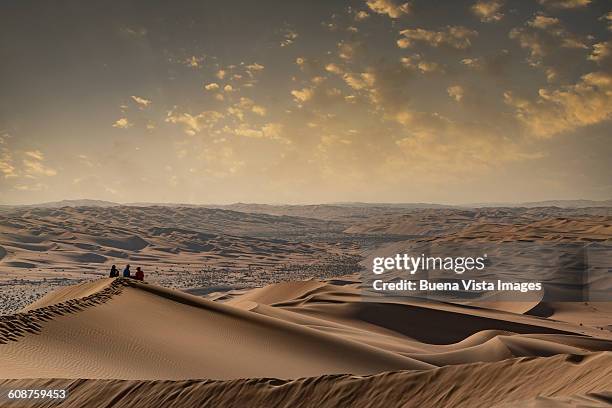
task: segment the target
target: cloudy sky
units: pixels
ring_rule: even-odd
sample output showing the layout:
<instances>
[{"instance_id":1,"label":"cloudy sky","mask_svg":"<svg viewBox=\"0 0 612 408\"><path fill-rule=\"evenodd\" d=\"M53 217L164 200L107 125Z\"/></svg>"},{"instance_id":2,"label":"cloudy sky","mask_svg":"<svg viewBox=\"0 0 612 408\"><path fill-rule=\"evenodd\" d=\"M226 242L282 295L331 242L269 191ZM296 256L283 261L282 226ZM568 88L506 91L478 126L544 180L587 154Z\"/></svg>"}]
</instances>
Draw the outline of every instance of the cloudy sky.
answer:
<instances>
[{"instance_id":1,"label":"cloudy sky","mask_svg":"<svg viewBox=\"0 0 612 408\"><path fill-rule=\"evenodd\" d=\"M87 197L122 202L228 203L233 202L304 203L348 201L469 203L533 201L547 199L608 199L612 197L611 133L612 103L612 14L607 0L505 0L435 1L431 0L285 1L52 1L6 0L0 4L0 203L26 203Z\"/></svg>"}]
</instances>

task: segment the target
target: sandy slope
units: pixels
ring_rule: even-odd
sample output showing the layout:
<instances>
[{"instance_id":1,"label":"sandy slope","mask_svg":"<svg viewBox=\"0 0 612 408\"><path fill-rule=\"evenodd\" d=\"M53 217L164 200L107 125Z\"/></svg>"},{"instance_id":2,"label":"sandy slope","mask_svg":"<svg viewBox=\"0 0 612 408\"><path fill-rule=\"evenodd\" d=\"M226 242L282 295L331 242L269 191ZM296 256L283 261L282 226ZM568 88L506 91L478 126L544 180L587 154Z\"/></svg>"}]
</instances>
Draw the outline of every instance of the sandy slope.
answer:
<instances>
[{"instance_id":1,"label":"sandy slope","mask_svg":"<svg viewBox=\"0 0 612 408\"><path fill-rule=\"evenodd\" d=\"M51 388L68 389L70 397L62 403L46 402L34 405L28 401L28 406L73 408L90 407L162 407L166 408L206 406L223 407L364 407L484 407L570 407L574 406L605 407L612 403L612 352L591 354L585 357L561 355L547 358L519 358L490 363L449 366L433 370L389 372L370 376L338 375L285 381L272 379L255 379L224 381L196 380L176 381L67 380L55 379L0 380L0 388ZM3 407L23 407L23 402L3 403Z\"/></svg>"},{"instance_id":2,"label":"sandy slope","mask_svg":"<svg viewBox=\"0 0 612 408\"><path fill-rule=\"evenodd\" d=\"M443 366L479 362L492 362L520 356L549 356L557 354L584 354L612 349L612 337L609 332L535 317L435 303L387 303L384 299L364 303L356 289L311 281L273 285L247 292L223 303L210 301L180 292L127 280L103 279L47 295L36 303L36 308L17 315L0 317L0 378L34 378L181 379L198 378L229 379L256 377L294 378L338 373L369 374L395 370L424 370Z\"/></svg>"},{"instance_id":3,"label":"sandy slope","mask_svg":"<svg viewBox=\"0 0 612 408\"><path fill-rule=\"evenodd\" d=\"M108 300L65 313L66 305L57 303L42 310L50 320L39 323L38 336L24 330L23 336L0 346L0 377L10 378L43 377L146 379L212 378L220 379L269 376L285 378L347 372L363 374L398 369L425 369L432 365L380 349L315 330L177 292L150 285L132 283ZM90 293L89 285L82 285L83 293ZM61 316L52 316L56 312L65 314ZM6 330L6 323L0 333Z\"/></svg>"}]
</instances>

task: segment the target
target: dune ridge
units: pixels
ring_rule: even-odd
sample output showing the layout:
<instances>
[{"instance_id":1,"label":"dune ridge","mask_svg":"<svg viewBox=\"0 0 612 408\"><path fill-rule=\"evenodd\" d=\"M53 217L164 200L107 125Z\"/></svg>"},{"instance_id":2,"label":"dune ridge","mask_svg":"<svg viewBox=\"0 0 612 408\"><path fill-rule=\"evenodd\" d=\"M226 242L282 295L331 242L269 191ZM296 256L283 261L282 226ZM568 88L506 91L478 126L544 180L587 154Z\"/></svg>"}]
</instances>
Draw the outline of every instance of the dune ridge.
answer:
<instances>
[{"instance_id":1,"label":"dune ridge","mask_svg":"<svg viewBox=\"0 0 612 408\"><path fill-rule=\"evenodd\" d=\"M72 288L72 291L60 290L60 294L54 293L49 295L45 298L40 300L27 308L23 312L10 315L0 316L0 344L5 344L10 341L17 341L20 337L24 337L28 333L35 334L40 332L43 322L50 320L56 317L78 312L90 307L106 302L113 296L119 294L124 287L131 284L128 280L121 279L110 282L104 282L101 288L97 284L92 293L86 296L80 297L72 297L82 291ZM89 288L94 285L89 284L85 285L76 285ZM68 291L69 297L61 296Z\"/></svg>"},{"instance_id":2,"label":"dune ridge","mask_svg":"<svg viewBox=\"0 0 612 408\"><path fill-rule=\"evenodd\" d=\"M608 406L612 401L612 352L602 352L583 356L561 355L544 358L517 358L489 363L480 363L450 366L423 371L408 371L386 372L368 376L359 376L346 374L284 380L269 378L238 379L229 381L197 380L171 381L98 380L86 379L38 379L0 380L1 388L26 388L68 389L69 398L63 402L43 401L28 405L38 408L54 407L77 408L88 406L102 406L122 408L149 407L175 408L189 406L258 407L309 407L334 408L339 406L364 407L384 406L425 407L487 407L538 407L561 406L560 402L588 402L591 407ZM24 406L18 401L2 401L5 408Z\"/></svg>"}]
</instances>

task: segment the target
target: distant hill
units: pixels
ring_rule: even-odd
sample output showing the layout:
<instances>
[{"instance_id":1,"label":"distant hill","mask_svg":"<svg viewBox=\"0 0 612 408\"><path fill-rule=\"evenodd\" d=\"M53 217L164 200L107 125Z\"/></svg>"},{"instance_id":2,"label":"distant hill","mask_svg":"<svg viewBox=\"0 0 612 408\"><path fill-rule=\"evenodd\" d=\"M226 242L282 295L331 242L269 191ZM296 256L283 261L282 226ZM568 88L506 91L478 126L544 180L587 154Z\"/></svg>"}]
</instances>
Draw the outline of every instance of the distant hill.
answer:
<instances>
[{"instance_id":1,"label":"distant hill","mask_svg":"<svg viewBox=\"0 0 612 408\"><path fill-rule=\"evenodd\" d=\"M478 203L465 205L465 207L523 207L527 208L544 207L574 208L603 207L612 207L612 200L548 200L544 201L515 203Z\"/></svg>"},{"instance_id":2,"label":"distant hill","mask_svg":"<svg viewBox=\"0 0 612 408\"><path fill-rule=\"evenodd\" d=\"M77 199L75 200L66 200L36 204L13 206L16 207L24 207L47 208L77 207L112 207L122 205L117 203L108 201L87 199Z\"/></svg>"},{"instance_id":3,"label":"distant hill","mask_svg":"<svg viewBox=\"0 0 612 408\"><path fill-rule=\"evenodd\" d=\"M455 208L458 206L441 204L431 203L377 203L355 202L339 202L330 204L331 205L342 207L364 208L379 207L385 208L404 209L434 209L451 208Z\"/></svg>"}]
</instances>

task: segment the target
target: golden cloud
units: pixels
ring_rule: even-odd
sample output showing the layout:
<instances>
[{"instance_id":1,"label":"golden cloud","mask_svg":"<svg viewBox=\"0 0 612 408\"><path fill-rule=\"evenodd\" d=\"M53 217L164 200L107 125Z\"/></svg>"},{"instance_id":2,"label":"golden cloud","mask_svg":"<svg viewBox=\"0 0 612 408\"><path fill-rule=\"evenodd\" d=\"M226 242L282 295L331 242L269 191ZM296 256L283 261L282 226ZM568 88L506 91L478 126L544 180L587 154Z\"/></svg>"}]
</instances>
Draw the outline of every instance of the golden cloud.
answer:
<instances>
[{"instance_id":1,"label":"golden cloud","mask_svg":"<svg viewBox=\"0 0 612 408\"><path fill-rule=\"evenodd\" d=\"M538 0L538 3L544 6L552 8L565 9L570 9L584 7L588 6L591 2L591 0Z\"/></svg>"},{"instance_id":2,"label":"golden cloud","mask_svg":"<svg viewBox=\"0 0 612 408\"><path fill-rule=\"evenodd\" d=\"M592 53L588 57L588 59L594 61L598 63L602 63L604 61L609 59L612 55L612 41L608 41L604 42L593 44L593 49Z\"/></svg>"},{"instance_id":3,"label":"golden cloud","mask_svg":"<svg viewBox=\"0 0 612 408\"><path fill-rule=\"evenodd\" d=\"M476 2L471 8L472 12L483 22L496 22L501 20L504 15L500 11L504 3L500 0L482 0Z\"/></svg>"},{"instance_id":4,"label":"golden cloud","mask_svg":"<svg viewBox=\"0 0 612 408\"><path fill-rule=\"evenodd\" d=\"M356 21L362 21L366 19L370 16L366 11L360 10L362 11L357 12L354 17Z\"/></svg>"},{"instance_id":5,"label":"golden cloud","mask_svg":"<svg viewBox=\"0 0 612 408\"><path fill-rule=\"evenodd\" d=\"M371 10L379 14L387 15L391 18L398 18L402 16L410 13L410 3L405 3L399 4L392 0L367 0L366 3Z\"/></svg>"},{"instance_id":6,"label":"golden cloud","mask_svg":"<svg viewBox=\"0 0 612 408\"><path fill-rule=\"evenodd\" d=\"M53 176L57 175L57 171L49 167L47 167L44 163L45 158L43 153L37 150L33 151L28 151L24 152L24 157L22 161L24 168L24 172L28 175L32 177L41 176Z\"/></svg>"},{"instance_id":7,"label":"golden cloud","mask_svg":"<svg viewBox=\"0 0 612 408\"><path fill-rule=\"evenodd\" d=\"M464 97L465 93L465 91L463 87L459 85L454 85L449 87L448 86L447 91L448 95L456 101L461 102Z\"/></svg>"},{"instance_id":8,"label":"golden cloud","mask_svg":"<svg viewBox=\"0 0 612 408\"><path fill-rule=\"evenodd\" d=\"M608 120L612 117L612 75L604 72L594 72L582 76L578 83L555 90L540 89L539 96L535 101L531 101L515 97L512 93L506 91L505 96L506 103L516 109L516 116L527 128L533 135L546 138L581 127L596 124Z\"/></svg>"},{"instance_id":9,"label":"golden cloud","mask_svg":"<svg viewBox=\"0 0 612 408\"><path fill-rule=\"evenodd\" d=\"M218 121L224 117L223 114L216 111L206 111L202 112L197 115L192 115L188 113L181 113L173 111L169 111L165 121L165 122L169 123L182 125L185 133L192 136L200 132L205 129L211 129Z\"/></svg>"},{"instance_id":10,"label":"golden cloud","mask_svg":"<svg viewBox=\"0 0 612 408\"><path fill-rule=\"evenodd\" d=\"M132 95L131 97L134 102L139 105L140 108L145 108L149 106L152 102L151 101L141 97Z\"/></svg>"},{"instance_id":11,"label":"golden cloud","mask_svg":"<svg viewBox=\"0 0 612 408\"><path fill-rule=\"evenodd\" d=\"M114 122L112 126L116 128L125 129L129 128L133 126L129 121L127 118L121 118Z\"/></svg>"},{"instance_id":12,"label":"golden cloud","mask_svg":"<svg viewBox=\"0 0 612 408\"><path fill-rule=\"evenodd\" d=\"M401 48L408 48L413 46L415 42L422 42L434 47L446 46L457 49L468 49L471 45L471 39L477 36L478 32L462 26L448 26L442 31L433 31L420 28L412 29L406 29L399 32L402 37L397 41L397 45Z\"/></svg>"},{"instance_id":13,"label":"golden cloud","mask_svg":"<svg viewBox=\"0 0 612 408\"><path fill-rule=\"evenodd\" d=\"M204 86L204 89L208 91L215 91L219 89L219 85L216 83L209 83Z\"/></svg>"},{"instance_id":14,"label":"golden cloud","mask_svg":"<svg viewBox=\"0 0 612 408\"><path fill-rule=\"evenodd\" d=\"M412 70L419 71L422 73L444 73L445 71L444 67L440 64L436 62L426 61L422 60L422 58L418 53L410 57L401 57L400 61L404 67Z\"/></svg>"}]
</instances>

